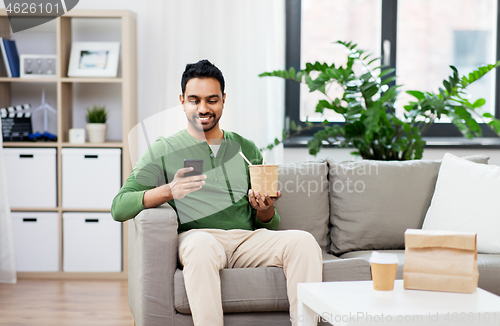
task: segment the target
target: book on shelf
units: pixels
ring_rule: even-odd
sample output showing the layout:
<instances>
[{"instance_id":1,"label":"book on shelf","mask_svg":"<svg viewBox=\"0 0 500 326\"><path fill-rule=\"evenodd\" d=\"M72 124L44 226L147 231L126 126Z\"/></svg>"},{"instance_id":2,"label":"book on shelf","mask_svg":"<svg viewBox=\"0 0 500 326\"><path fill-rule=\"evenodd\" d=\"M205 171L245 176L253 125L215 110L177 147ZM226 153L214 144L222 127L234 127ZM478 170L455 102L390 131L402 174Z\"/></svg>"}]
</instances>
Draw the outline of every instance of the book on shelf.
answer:
<instances>
[{"instance_id":1,"label":"book on shelf","mask_svg":"<svg viewBox=\"0 0 500 326\"><path fill-rule=\"evenodd\" d=\"M11 73L11 77L20 77L20 62L19 55L18 53L16 44L14 40L9 40L4 38L3 41L5 49L5 51L8 61Z\"/></svg>"},{"instance_id":2,"label":"book on shelf","mask_svg":"<svg viewBox=\"0 0 500 326\"><path fill-rule=\"evenodd\" d=\"M7 77L12 77L12 73L11 72L10 67L7 56L6 51L4 44L4 38L2 37L0 37L0 50L3 64L5 68L7 75Z\"/></svg>"},{"instance_id":3,"label":"book on shelf","mask_svg":"<svg viewBox=\"0 0 500 326\"><path fill-rule=\"evenodd\" d=\"M3 56L0 48L0 77L8 77L7 69L3 61ZM0 42L2 42L1 40Z\"/></svg>"}]
</instances>

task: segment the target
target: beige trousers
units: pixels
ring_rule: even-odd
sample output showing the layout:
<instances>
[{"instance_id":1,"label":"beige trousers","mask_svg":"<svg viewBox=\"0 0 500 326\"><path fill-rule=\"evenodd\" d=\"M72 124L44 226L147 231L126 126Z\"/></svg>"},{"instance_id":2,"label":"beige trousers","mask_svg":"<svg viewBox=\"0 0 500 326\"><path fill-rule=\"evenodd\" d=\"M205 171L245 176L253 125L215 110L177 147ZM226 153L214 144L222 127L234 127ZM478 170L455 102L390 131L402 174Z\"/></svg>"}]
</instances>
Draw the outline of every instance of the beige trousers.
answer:
<instances>
[{"instance_id":1,"label":"beige trousers","mask_svg":"<svg viewBox=\"0 0 500 326\"><path fill-rule=\"evenodd\" d=\"M272 231L265 229L258 229L254 231L242 230L194 229L183 233L179 234L179 259L183 266L183 273L186 291L195 326L223 326L223 313L221 299L221 285L219 271L224 268L252 268L264 266L271 266L282 267L287 281L287 290L290 307L290 316L297 316L297 284L304 282L322 282L322 258L321 249L312 235L308 232L296 230Z\"/></svg>"}]
</instances>

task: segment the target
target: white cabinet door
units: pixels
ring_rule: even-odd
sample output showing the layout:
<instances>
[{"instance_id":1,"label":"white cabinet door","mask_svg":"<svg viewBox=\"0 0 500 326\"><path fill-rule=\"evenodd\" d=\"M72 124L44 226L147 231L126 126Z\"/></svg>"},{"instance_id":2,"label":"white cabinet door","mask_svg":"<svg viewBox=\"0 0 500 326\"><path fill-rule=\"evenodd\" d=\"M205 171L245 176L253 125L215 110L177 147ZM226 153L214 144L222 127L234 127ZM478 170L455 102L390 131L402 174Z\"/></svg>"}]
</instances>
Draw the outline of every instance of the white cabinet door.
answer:
<instances>
[{"instance_id":1,"label":"white cabinet door","mask_svg":"<svg viewBox=\"0 0 500 326\"><path fill-rule=\"evenodd\" d=\"M68 272L120 272L122 268L121 254L122 250L122 224L113 220L110 213L69 213L63 213L63 271Z\"/></svg>"},{"instance_id":2,"label":"white cabinet door","mask_svg":"<svg viewBox=\"0 0 500 326\"><path fill-rule=\"evenodd\" d=\"M8 195L10 207L19 208L53 208L57 207L56 165L56 148L3 148L7 181Z\"/></svg>"},{"instance_id":3,"label":"white cabinet door","mask_svg":"<svg viewBox=\"0 0 500 326\"><path fill-rule=\"evenodd\" d=\"M69 148L62 148L62 204L63 208L79 208L110 209L114 197L120 189L121 185L121 149Z\"/></svg>"},{"instance_id":4,"label":"white cabinet door","mask_svg":"<svg viewBox=\"0 0 500 326\"><path fill-rule=\"evenodd\" d=\"M29 272L55 272L59 270L59 255L60 251L59 232L59 214L56 212L11 212L14 242L16 266L16 271Z\"/></svg>"}]
</instances>

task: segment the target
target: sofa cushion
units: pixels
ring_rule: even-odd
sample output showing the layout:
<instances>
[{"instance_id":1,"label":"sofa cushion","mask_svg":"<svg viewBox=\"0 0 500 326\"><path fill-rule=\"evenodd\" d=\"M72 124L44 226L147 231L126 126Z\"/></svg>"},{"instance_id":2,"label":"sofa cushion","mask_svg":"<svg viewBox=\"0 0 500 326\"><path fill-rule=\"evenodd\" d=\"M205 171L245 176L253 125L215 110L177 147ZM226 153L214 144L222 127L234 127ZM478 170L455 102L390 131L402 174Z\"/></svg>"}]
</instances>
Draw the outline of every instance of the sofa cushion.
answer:
<instances>
[{"instance_id":1,"label":"sofa cushion","mask_svg":"<svg viewBox=\"0 0 500 326\"><path fill-rule=\"evenodd\" d=\"M322 249L329 248L329 218L330 214L329 205L328 182L328 167L325 161L318 161L316 162L308 162L302 163L281 165L279 169L279 185L278 190L282 193L282 197L276 203L276 208L281 218L278 230L285 230L294 229L307 231L313 235Z\"/></svg>"},{"instance_id":2,"label":"sofa cushion","mask_svg":"<svg viewBox=\"0 0 500 326\"><path fill-rule=\"evenodd\" d=\"M493 293L500 296L500 254L478 254L477 257L479 274L478 287Z\"/></svg>"},{"instance_id":3,"label":"sofa cushion","mask_svg":"<svg viewBox=\"0 0 500 326\"><path fill-rule=\"evenodd\" d=\"M389 253L396 254L398 258L398 264L396 276L396 279L403 279L403 275L404 259L405 250L379 250L379 252L384 253ZM355 251L346 253L341 256L342 259L349 259L360 258L364 260L368 263L372 252L371 250L367 251Z\"/></svg>"},{"instance_id":4,"label":"sofa cushion","mask_svg":"<svg viewBox=\"0 0 500 326\"><path fill-rule=\"evenodd\" d=\"M325 249L323 249L322 252L322 258L323 262L330 261L339 260L342 259L336 256L330 253Z\"/></svg>"},{"instance_id":5,"label":"sofa cushion","mask_svg":"<svg viewBox=\"0 0 500 326\"><path fill-rule=\"evenodd\" d=\"M327 158L329 166L330 198L330 219L332 226L330 234L331 240L331 251L337 255L356 250L369 250L404 249L404 231L409 228L420 229L432 197L441 161L418 160L412 161L362 161L336 162ZM467 157L470 161L487 164L489 157L482 155Z\"/></svg>"},{"instance_id":6,"label":"sofa cushion","mask_svg":"<svg viewBox=\"0 0 500 326\"><path fill-rule=\"evenodd\" d=\"M289 307L286 288L286 281L282 267L260 267L258 268L246 268L224 269L220 271L223 309L225 313L264 312L288 311ZM371 280L370 264L363 259L342 259L325 257L323 264L323 281L348 281ZM185 288L182 270L177 269L174 275L174 304L177 311L184 314L191 314Z\"/></svg>"},{"instance_id":7,"label":"sofa cushion","mask_svg":"<svg viewBox=\"0 0 500 326\"><path fill-rule=\"evenodd\" d=\"M500 270L500 254L478 254L477 257L479 276L478 286L483 289L500 296L500 280L499 276ZM398 266L396 278L399 279L403 279L404 254L405 250L382 250L379 252L388 253L394 253L398 255ZM362 258L368 262L371 255L372 251L353 251L345 254L341 256L342 259L349 258Z\"/></svg>"},{"instance_id":8,"label":"sofa cushion","mask_svg":"<svg viewBox=\"0 0 500 326\"><path fill-rule=\"evenodd\" d=\"M356 281L371 280L371 270L369 262L362 258L356 258L352 259L342 259L331 261L323 261L323 282L346 281Z\"/></svg>"},{"instance_id":9,"label":"sofa cushion","mask_svg":"<svg viewBox=\"0 0 500 326\"><path fill-rule=\"evenodd\" d=\"M286 281L282 268L274 267L261 267L259 268L246 268L224 269L220 271L223 309L225 313L263 311L288 311L289 305L286 289ZM185 289L182 271L178 269L174 275L174 303L177 311L184 314L191 314L189 305Z\"/></svg>"}]
</instances>

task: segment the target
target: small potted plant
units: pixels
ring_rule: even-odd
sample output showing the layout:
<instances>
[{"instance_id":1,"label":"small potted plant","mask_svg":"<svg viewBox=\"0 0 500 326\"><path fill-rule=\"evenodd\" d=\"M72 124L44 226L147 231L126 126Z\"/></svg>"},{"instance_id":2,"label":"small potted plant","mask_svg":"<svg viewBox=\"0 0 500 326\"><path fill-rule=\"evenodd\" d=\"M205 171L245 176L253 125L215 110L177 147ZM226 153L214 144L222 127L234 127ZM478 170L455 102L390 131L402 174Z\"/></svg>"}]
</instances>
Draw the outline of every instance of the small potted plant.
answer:
<instances>
[{"instance_id":1,"label":"small potted plant","mask_svg":"<svg viewBox=\"0 0 500 326\"><path fill-rule=\"evenodd\" d=\"M105 142L107 129L107 123L106 125L107 117L107 112L104 106L100 106L94 105L92 109L88 108L87 109L86 122L87 120L86 129L88 135L88 139L90 143L100 143Z\"/></svg>"}]
</instances>

